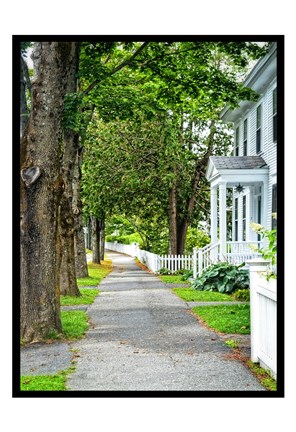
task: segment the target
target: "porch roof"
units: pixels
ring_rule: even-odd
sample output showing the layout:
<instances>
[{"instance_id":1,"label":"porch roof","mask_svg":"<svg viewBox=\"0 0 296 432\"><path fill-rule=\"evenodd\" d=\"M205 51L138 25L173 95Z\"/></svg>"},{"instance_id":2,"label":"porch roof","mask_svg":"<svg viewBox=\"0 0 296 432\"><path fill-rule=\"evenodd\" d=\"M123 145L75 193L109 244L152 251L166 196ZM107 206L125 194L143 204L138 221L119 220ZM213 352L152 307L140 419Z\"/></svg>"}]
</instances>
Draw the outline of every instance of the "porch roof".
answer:
<instances>
[{"instance_id":1,"label":"porch roof","mask_svg":"<svg viewBox=\"0 0 296 432\"><path fill-rule=\"evenodd\" d=\"M206 175L207 180L211 182L216 179L232 181L234 176L237 182L238 178L237 177L238 175L241 181L245 180L247 182L259 180L259 176L262 181L261 175L258 176L258 174L262 174L268 171L268 167L264 159L260 156L212 156L209 160Z\"/></svg>"}]
</instances>

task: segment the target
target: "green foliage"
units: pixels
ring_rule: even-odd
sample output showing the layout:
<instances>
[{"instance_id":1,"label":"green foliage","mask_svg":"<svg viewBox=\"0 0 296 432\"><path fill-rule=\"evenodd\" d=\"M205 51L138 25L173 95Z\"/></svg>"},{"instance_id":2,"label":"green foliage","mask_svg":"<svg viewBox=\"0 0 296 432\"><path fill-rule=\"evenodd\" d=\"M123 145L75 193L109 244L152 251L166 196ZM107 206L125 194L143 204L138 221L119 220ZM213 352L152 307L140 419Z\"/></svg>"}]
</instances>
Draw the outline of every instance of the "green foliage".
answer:
<instances>
[{"instance_id":1,"label":"green foliage","mask_svg":"<svg viewBox=\"0 0 296 432\"><path fill-rule=\"evenodd\" d=\"M203 231L197 228L190 227L187 234L185 248L184 254L192 254L194 246L198 249L199 249L205 246L210 243L210 237Z\"/></svg>"},{"instance_id":2,"label":"green foliage","mask_svg":"<svg viewBox=\"0 0 296 432\"><path fill-rule=\"evenodd\" d=\"M171 274L167 275L161 275L159 276L162 282L167 283L187 283L186 281L184 282L181 275L175 274Z\"/></svg>"},{"instance_id":3,"label":"green foliage","mask_svg":"<svg viewBox=\"0 0 296 432\"><path fill-rule=\"evenodd\" d=\"M101 281L104 277L112 271L112 265L111 261L105 260L107 261L101 261L101 264L97 264L90 262L88 264L88 270L89 276L84 278L78 278L77 280L77 284L79 287L88 286L97 286Z\"/></svg>"},{"instance_id":4,"label":"green foliage","mask_svg":"<svg viewBox=\"0 0 296 432\"><path fill-rule=\"evenodd\" d=\"M95 297L99 295L99 290L87 289L80 288L81 297L65 296L61 296L60 299L60 305L62 306L73 305L77 305L92 304L94 301Z\"/></svg>"},{"instance_id":5,"label":"green foliage","mask_svg":"<svg viewBox=\"0 0 296 432\"><path fill-rule=\"evenodd\" d=\"M67 378L69 374L74 372L75 367L71 366L71 367L65 370L53 375L37 375L21 376L20 389L22 391L67 391Z\"/></svg>"},{"instance_id":6,"label":"green foliage","mask_svg":"<svg viewBox=\"0 0 296 432\"><path fill-rule=\"evenodd\" d=\"M186 275L191 272L185 269L175 270L175 271L167 269L168 268L161 268L157 273L161 275L173 275L177 276L178 275L182 275L182 276Z\"/></svg>"},{"instance_id":7,"label":"green foliage","mask_svg":"<svg viewBox=\"0 0 296 432\"><path fill-rule=\"evenodd\" d=\"M203 306L194 307L192 310L211 328L216 331L229 334L250 334L250 306L246 304L242 305L225 305Z\"/></svg>"},{"instance_id":8,"label":"green foliage","mask_svg":"<svg viewBox=\"0 0 296 432\"><path fill-rule=\"evenodd\" d=\"M117 241L119 243L123 244L127 244L138 243L141 249L143 242L139 234L137 233L131 233L133 234L125 235L112 235L106 236L106 241L109 242L113 242Z\"/></svg>"},{"instance_id":9,"label":"green foliage","mask_svg":"<svg viewBox=\"0 0 296 432\"><path fill-rule=\"evenodd\" d=\"M249 271L240 269L244 264L244 263L238 266L233 265L226 262L220 262L220 263L213 265L205 270L200 276L192 282L192 287L197 290L211 291L215 291L224 293L230 293L236 290L241 289L247 288L249 285Z\"/></svg>"},{"instance_id":10,"label":"green foliage","mask_svg":"<svg viewBox=\"0 0 296 432\"><path fill-rule=\"evenodd\" d=\"M242 87L242 79L250 60L264 54L265 50L250 42L186 42L149 42L139 54L135 56L142 43L138 42L114 42L82 43L79 75L83 109L77 108L78 101L69 96L67 124L77 130L81 129L80 120L75 117L78 109L82 111L89 106L95 107L93 116L86 133L83 172L82 200L86 217L93 215L100 219L120 213L137 224L135 231L140 234L143 248L158 253L168 253L168 196L173 183L177 184L177 213L180 222L187 217L188 202L192 194L193 176L209 149L209 128L211 121L215 121L215 131L211 148L211 155L225 155L230 148L231 138L228 127L219 120L219 114L225 104L236 105L239 100L254 99L254 92ZM205 180L202 175L195 205L190 220L194 223L207 217L204 208L209 209L209 194ZM208 239L199 235L195 239L190 233L186 248L192 252L192 247L206 244Z\"/></svg>"},{"instance_id":11,"label":"green foliage","mask_svg":"<svg viewBox=\"0 0 296 432\"><path fill-rule=\"evenodd\" d=\"M277 384L276 380L272 377L270 372L267 370L260 367L260 365L249 360L247 363L248 366L251 370L256 376L260 382L267 390L272 391L276 391L277 389Z\"/></svg>"},{"instance_id":12,"label":"green foliage","mask_svg":"<svg viewBox=\"0 0 296 432\"><path fill-rule=\"evenodd\" d=\"M26 57L26 53L28 49L28 48L32 47L32 42L26 41L27 42L21 41L20 44L21 55L24 57Z\"/></svg>"},{"instance_id":13,"label":"green foliage","mask_svg":"<svg viewBox=\"0 0 296 432\"><path fill-rule=\"evenodd\" d=\"M140 248L144 250L151 251L158 254L166 254L168 247L168 231L164 226L165 224L160 215L155 214L154 216L150 216L143 212L148 210L146 205L145 208L140 208L137 212L142 216L131 215L122 216L114 215L107 220L106 227L107 241L116 241L127 244L138 243Z\"/></svg>"},{"instance_id":14,"label":"green foliage","mask_svg":"<svg viewBox=\"0 0 296 432\"><path fill-rule=\"evenodd\" d=\"M193 270L185 270L181 278L182 281L186 281L191 278L193 277Z\"/></svg>"},{"instance_id":15,"label":"green foliage","mask_svg":"<svg viewBox=\"0 0 296 432\"><path fill-rule=\"evenodd\" d=\"M235 340L231 339L230 339L226 341L225 340L225 344L231 348L235 349L239 347L239 342Z\"/></svg>"},{"instance_id":16,"label":"green foliage","mask_svg":"<svg viewBox=\"0 0 296 432\"><path fill-rule=\"evenodd\" d=\"M82 105L82 93L70 93L65 96L64 104L64 108L63 125L64 129L71 130L79 133L81 126L81 120L80 109Z\"/></svg>"},{"instance_id":17,"label":"green foliage","mask_svg":"<svg viewBox=\"0 0 296 432\"><path fill-rule=\"evenodd\" d=\"M82 338L89 326L88 321L88 317L85 311L61 311L61 319L62 323L63 335L66 339L70 340L74 340Z\"/></svg>"},{"instance_id":18,"label":"green foliage","mask_svg":"<svg viewBox=\"0 0 296 432\"><path fill-rule=\"evenodd\" d=\"M240 301L249 302L250 300L250 289L237 289L232 295L235 300Z\"/></svg>"},{"instance_id":19,"label":"green foliage","mask_svg":"<svg viewBox=\"0 0 296 432\"><path fill-rule=\"evenodd\" d=\"M158 270L158 274L161 275L172 275L174 272L166 268L162 268Z\"/></svg>"},{"instance_id":20,"label":"green foliage","mask_svg":"<svg viewBox=\"0 0 296 432\"><path fill-rule=\"evenodd\" d=\"M21 391L66 391L66 376L62 375L42 375L40 376L22 376L21 379L21 388L20 386Z\"/></svg>"},{"instance_id":21,"label":"green foliage","mask_svg":"<svg viewBox=\"0 0 296 432\"><path fill-rule=\"evenodd\" d=\"M202 291L197 291L191 288L176 288L172 290L179 296L179 297L185 301L194 302L192 301L201 302L226 301L233 301L233 299L227 294L220 293L216 292Z\"/></svg>"},{"instance_id":22,"label":"green foliage","mask_svg":"<svg viewBox=\"0 0 296 432\"><path fill-rule=\"evenodd\" d=\"M252 223L251 226L255 232L262 236L262 239L267 239L267 246L264 248L257 248L256 250L261 253L262 256L265 260L270 261L273 271L267 271L266 275L268 280L272 278L276 279L276 271L274 271L277 261L277 229L268 230L261 225L256 223ZM273 214L273 216L276 220L276 214Z\"/></svg>"}]
</instances>

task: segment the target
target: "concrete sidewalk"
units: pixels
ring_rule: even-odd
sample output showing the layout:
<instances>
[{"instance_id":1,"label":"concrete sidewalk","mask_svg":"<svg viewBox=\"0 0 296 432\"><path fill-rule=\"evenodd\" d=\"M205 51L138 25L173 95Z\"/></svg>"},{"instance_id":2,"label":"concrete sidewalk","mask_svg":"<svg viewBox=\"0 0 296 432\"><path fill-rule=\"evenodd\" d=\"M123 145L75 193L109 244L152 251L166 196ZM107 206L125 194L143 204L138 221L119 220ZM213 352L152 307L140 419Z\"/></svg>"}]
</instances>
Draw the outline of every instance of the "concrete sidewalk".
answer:
<instances>
[{"instance_id":1,"label":"concrete sidewalk","mask_svg":"<svg viewBox=\"0 0 296 432\"><path fill-rule=\"evenodd\" d=\"M265 390L243 364L236 360L230 359L230 350L219 336L200 325L197 319L190 312L187 305L175 295L155 276L142 270L130 257L112 252L108 252L113 262L113 270L100 284L101 293L87 310L92 324L85 338L73 344L72 347L79 350L76 372L69 376L68 385L69 390L127 391L201 391L261 391Z\"/></svg>"}]
</instances>

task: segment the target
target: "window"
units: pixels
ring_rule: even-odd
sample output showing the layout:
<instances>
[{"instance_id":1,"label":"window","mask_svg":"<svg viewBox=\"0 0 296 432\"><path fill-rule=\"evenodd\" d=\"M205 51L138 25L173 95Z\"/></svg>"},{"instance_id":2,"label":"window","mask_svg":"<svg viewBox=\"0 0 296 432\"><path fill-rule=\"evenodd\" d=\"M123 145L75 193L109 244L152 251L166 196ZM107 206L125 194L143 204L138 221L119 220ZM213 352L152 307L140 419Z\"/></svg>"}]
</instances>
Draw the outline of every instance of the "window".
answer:
<instances>
[{"instance_id":1,"label":"window","mask_svg":"<svg viewBox=\"0 0 296 432\"><path fill-rule=\"evenodd\" d=\"M245 156L247 155L248 133L247 131L248 127L248 119L245 119L244 122L243 139L243 155Z\"/></svg>"},{"instance_id":2,"label":"window","mask_svg":"<svg viewBox=\"0 0 296 432\"><path fill-rule=\"evenodd\" d=\"M262 125L262 105L260 105L257 107L256 120L256 151L257 153L261 152L262 148L262 139L261 135L262 135L261 129Z\"/></svg>"},{"instance_id":3,"label":"window","mask_svg":"<svg viewBox=\"0 0 296 432\"><path fill-rule=\"evenodd\" d=\"M272 213L277 213L277 184L274 184L272 187ZM277 221L276 219L272 217L272 229L276 229L277 227Z\"/></svg>"},{"instance_id":4,"label":"window","mask_svg":"<svg viewBox=\"0 0 296 432\"><path fill-rule=\"evenodd\" d=\"M273 142L276 142L277 140L277 89L276 87L273 91Z\"/></svg>"},{"instance_id":5,"label":"window","mask_svg":"<svg viewBox=\"0 0 296 432\"><path fill-rule=\"evenodd\" d=\"M235 137L235 141L234 156L238 156L239 154L239 127L237 127L236 130Z\"/></svg>"},{"instance_id":6,"label":"window","mask_svg":"<svg viewBox=\"0 0 296 432\"><path fill-rule=\"evenodd\" d=\"M234 240L237 241L238 241L238 198L235 198L235 203L234 201L235 206L234 211Z\"/></svg>"},{"instance_id":7,"label":"window","mask_svg":"<svg viewBox=\"0 0 296 432\"><path fill-rule=\"evenodd\" d=\"M242 240L245 241L246 241L246 195L244 195L243 198L243 236Z\"/></svg>"}]
</instances>

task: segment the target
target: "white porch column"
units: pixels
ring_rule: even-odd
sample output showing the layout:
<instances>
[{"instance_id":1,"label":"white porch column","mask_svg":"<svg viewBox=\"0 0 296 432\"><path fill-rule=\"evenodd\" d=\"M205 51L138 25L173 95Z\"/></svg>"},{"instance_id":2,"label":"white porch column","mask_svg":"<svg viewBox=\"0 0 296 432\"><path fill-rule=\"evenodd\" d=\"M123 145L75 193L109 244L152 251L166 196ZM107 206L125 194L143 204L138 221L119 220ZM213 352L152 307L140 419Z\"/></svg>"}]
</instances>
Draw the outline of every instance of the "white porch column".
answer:
<instances>
[{"instance_id":1,"label":"white porch column","mask_svg":"<svg viewBox=\"0 0 296 432\"><path fill-rule=\"evenodd\" d=\"M265 228L270 229L271 226L270 225L271 221L268 220L268 183L267 178L263 183L263 192L262 207L261 205L262 211L262 221L261 223Z\"/></svg>"},{"instance_id":2,"label":"white porch column","mask_svg":"<svg viewBox=\"0 0 296 432\"><path fill-rule=\"evenodd\" d=\"M219 188L219 225L220 233L219 231L220 243L220 259L224 259L223 258L226 254L226 235L227 231L226 216L226 183L220 183Z\"/></svg>"},{"instance_id":3,"label":"white porch column","mask_svg":"<svg viewBox=\"0 0 296 432\"><path fill-rule=\"evenodd\" d=\"M211 187L211 243L216 243L217 241L217 187Z\"/></svg>"},{"instance_id":4,"label":"white porch column","mask_svg":"<svg viewBox=\"0 0 296 432\"><path fill-rule=\"evenodd\" d=\"M255 205L254 200L255 200L254 195L255 188L252 184L250 187L249 185L249 202L247 216L247 240L250 241L255 241L255 236L256 234L250 225L253 221L254 223L254 209Z\"/></svg>"}]
</instances>

